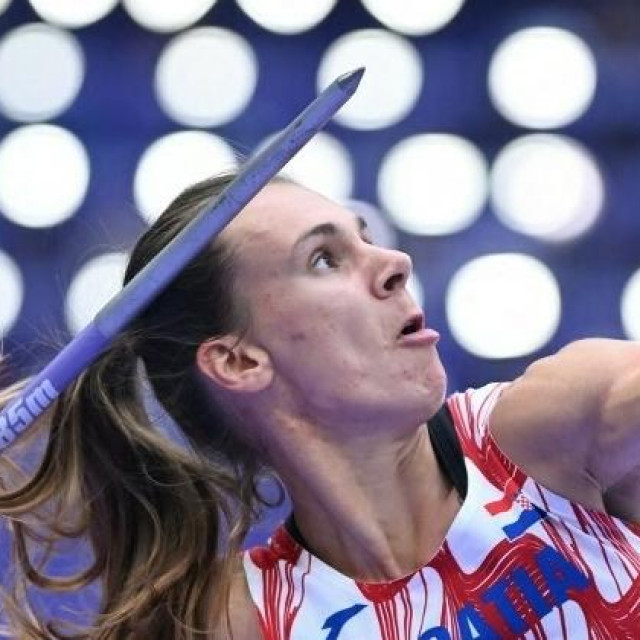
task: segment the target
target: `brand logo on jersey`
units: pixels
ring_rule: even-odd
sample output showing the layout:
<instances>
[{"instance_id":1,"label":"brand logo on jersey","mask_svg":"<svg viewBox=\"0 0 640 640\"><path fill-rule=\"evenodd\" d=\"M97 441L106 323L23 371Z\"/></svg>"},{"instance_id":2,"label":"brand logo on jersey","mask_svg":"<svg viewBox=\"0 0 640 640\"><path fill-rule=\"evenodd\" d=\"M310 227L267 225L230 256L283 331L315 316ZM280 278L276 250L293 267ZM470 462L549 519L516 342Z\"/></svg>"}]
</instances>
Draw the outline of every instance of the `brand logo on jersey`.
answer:
<instances>
[{"instance_id":1,"label":"brand logo on jersey","mask_svg":"<svg viewBox=\"0 0 640 640\"><path fill-rule=\"evenodd\" d=\"M367 605L361 604L356 604L348 608L339 611L329 616L323 625L322 630L328 630L328 634L324 640L337 640L345 624L364 609L368 606Z\"/></svg>"},{"instance_id":2,"label":"brand logo on jersey","mask_svg":"<svg viewBox=\"0 0 640 640\"><path fill-rule=\"evenodd\" d=\"M59 394L49 379L46 379L25 397L18 402L9 405L0 416L0 448L9 444L14 441L17 435L21 432L50 406Z\"/></svg>"}]
</instances>

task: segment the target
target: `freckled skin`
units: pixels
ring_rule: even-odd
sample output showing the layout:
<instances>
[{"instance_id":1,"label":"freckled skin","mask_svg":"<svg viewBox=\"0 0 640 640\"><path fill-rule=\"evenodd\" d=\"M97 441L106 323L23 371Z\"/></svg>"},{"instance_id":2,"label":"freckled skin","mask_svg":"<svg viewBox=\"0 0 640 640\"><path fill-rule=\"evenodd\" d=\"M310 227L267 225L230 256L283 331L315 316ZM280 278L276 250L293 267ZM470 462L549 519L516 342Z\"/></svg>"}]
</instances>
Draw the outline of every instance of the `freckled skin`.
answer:
<instances>
[{"instance_id":1,"label":"freckled skin","mask_svg":"<svg viewBox=\"0 0 640 640\"><path fill-rule=\"evenodd\" d=\"M289 388L304 406L308 415L336 430L407 428L413 429L438 408L444 395L445 375L435 347L412 349L398 347L398 335L407 317L418 309L404 286L411 267L406 254L371 245L363 239L353 213L317 194L293 185L277 184L267 188L225 231L227 238L236 248L239 262L238 288L248 300L253 316L250 339L268 352L276 370L276 382ZM313 237L292 254L292 248L302 234L320 223L331 223L340 230L340 237ZM335 255L336 267L320 262L321 269L311 269L310 261L316 251L324 247Z\"/></svg>"},{"instance_id":2,"label":"freckled skin","mask_svg":"<svg viewBox=\"0 0 640 640\"><path fill-rule=\"evenodd\" d=\"M317 555L346 574L368 580L393 579L416 567L440 545L443 533L459 507L458 499L437 465L424 424L442 404L447 380L436 349L437 333L426 330L421 339L412 342L400 337L403 328L420 310L405 287L412 266L407 254L373 245L352 212L315 193L291 184L273 184L264 189L222 233L236 257L236 288L252 314L249 330L240 340L224 336L200 347L198 365L240 418L238 428L279 475L288 490L300 529Z\"/></svg>"}]
</instances>

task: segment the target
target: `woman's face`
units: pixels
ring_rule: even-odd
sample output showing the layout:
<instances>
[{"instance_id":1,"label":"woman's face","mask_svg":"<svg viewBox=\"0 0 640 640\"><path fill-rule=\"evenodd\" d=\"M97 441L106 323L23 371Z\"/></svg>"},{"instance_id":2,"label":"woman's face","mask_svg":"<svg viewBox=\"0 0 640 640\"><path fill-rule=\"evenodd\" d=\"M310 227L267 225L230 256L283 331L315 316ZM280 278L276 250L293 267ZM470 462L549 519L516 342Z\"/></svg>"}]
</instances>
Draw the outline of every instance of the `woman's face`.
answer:
<instances>
[{"instance_id":1,"label":"woman's face","mask_svg":"<svg viewBox=\"0 0 640 640\"><path fill-rule=\"evenodd\" d=\"M444 396L445 375L436 350L437 333L426 327L422 314L405 287L412 263L406 254L371 244L364 223L348 210L311 191L289 184L277 183L265 188L223 233L238 253L238 290L248 299L252 318L248 339L268 354L275 373L273 384L284 386L302 414L336 426L340 423L356 428L372 429L376 423L414 423L422 420L438 408Z\"/></svg>"}]
</instances>

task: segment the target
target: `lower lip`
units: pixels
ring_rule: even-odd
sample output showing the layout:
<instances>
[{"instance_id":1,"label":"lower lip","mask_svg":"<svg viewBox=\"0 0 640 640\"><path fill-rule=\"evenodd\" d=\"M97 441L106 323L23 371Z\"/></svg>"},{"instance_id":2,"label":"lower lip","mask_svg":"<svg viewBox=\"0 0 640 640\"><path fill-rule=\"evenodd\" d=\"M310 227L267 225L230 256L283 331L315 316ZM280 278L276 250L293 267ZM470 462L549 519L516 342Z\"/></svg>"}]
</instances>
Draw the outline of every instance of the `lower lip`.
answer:
<instances>
[{"instance_id":1,"label":"lower lip","mask_svg":"<svg viewBox=\"0 0 640 640\"><path fill-rule=\"evenodd\" d=\"M441 335L435 330L428 328L424 328L416 332L406 335L401 335L399 340L402 345L412 346L413 345L432 345L437 343Z\"/></svg>"}]
</instances>

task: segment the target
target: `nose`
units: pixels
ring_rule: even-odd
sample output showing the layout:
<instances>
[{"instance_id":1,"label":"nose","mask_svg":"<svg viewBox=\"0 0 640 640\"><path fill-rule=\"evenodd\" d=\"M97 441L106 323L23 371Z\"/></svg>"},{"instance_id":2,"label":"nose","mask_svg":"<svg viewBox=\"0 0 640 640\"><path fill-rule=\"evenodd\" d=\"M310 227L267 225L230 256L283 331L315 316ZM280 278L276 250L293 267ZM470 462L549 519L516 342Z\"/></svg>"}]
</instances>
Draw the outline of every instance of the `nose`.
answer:
<instances>
[{"instance_id":1,"label":"nose","mask_svg":"<svg viewBox=\"0 0 640 640\"><path fill-rule=\"evenodd\" d=\"M401 251L386 248L376 247L378 254L377 268L375 272L373 284L375 294L380 297L388 297L399 289L404 288L412 271L412 262L409 255Z\"/></svg>"}]
</instances>

